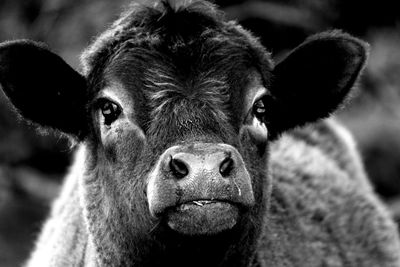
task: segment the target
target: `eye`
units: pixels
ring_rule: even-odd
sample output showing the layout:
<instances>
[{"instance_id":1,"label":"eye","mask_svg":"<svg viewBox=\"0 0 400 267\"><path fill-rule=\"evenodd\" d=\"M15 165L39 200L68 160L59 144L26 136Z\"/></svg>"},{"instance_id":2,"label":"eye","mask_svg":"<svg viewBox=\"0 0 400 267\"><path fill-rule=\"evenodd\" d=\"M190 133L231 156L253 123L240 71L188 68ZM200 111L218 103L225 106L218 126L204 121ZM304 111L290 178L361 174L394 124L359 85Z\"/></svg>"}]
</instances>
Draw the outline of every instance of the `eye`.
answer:
<instances>
[{"instance_id":1,"label":"eye","mask_svg":"<svg viewBox=\"0 0 400 267\"><path fill-rule=\"evenodd\" d=\"M253 113L255 117L259 120L263 122L265 117L266 109L265 104L263 99L258 99L253 105Z\"/></svg>"},{"instance_id":2,"label":"eye","mask_svg":"<svg viewBox=\"0 0 400 267\"><path fill-rule=\"evenodd\" d=\"M100 108L102 115L104 118L104 124L108 126L109 126L118 118L121 113L121 108L115 103L111 101L107 100L103 100L100 104Z\"/></svg>"}]
</instances>

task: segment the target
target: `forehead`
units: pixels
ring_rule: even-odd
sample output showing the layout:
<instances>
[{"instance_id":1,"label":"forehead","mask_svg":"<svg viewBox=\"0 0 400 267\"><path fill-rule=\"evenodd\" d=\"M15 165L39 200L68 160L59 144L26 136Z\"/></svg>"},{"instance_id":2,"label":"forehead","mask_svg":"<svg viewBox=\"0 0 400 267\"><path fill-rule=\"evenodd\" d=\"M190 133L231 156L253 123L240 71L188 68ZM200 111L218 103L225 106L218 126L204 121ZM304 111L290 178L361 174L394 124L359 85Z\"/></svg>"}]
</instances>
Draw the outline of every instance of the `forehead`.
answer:
<instances>
[{"instance_id":1,"label":"forehead","mask_svg":"<svg viewBox=\"0 0 400 267\"><path fill-rule=\"evenodd\" d=\"M213 32L208 31L187 43L183 43L173 48L157 35L145 41L141 41L129 39L120 46L119 50L108 63L103 72L108 85L117 81L130 91L134 98L146 103L142 105L158 111L167 104L180 99L190 100L192 104L196 104L201 107L207 105L220 108L217 113L222 119L227 112L223 112L228 104L240 107L242 102L249 96L248 88L258 88L262 86L264 81L258 70L251 50L240 40Z\"/></svg>"},{"instance_id":2,"label":"forehead","mask_svg":"<svg viewBox=\"0 0 400 267\"><path fill-rule=\"evenodd\" d=\"M236 129L243 119L244 109L248 110L255 95L263 86L267 88L272 64L269 55L251 35L233 22L225 22L207 2L198 2L198 6L190 6L175 10L170 9L160 10L148 8L139 8L127 13L118 21L89 48L84 59L88 71L89 97L95 97L105 88L116 92L119 99L125 99L126 106L133 107L134 115L137 122L145 128L151 126L149 120L160 122L167 121L189 131L210 128L218 129L227 128L231 125ZM130 94L122 95L114 88L122 88ZM117 83L122 86L108 86ZM127 102L127 96L133 101Z\"/></svg>"},{"instance_id":3,"label":"forehead","mask_svg":"<svg viewBox=\"0 0 400 267\"><path fill-rule=\"evenodd\" d=\"M83 53L82 57L85 73L88 77L89 83L97 80L105 68L110 66L110 61L114 68L126 67L126 63L141 62L142 64L136 64L135 71L139 72L143 68L150 68L149 62L155 62L165 67L169 67L170 72L175 71L173 77L178 78L191 76L195 78L198 74L212 71L221 73L225 71L226 76L234 77L233 73L245 72L250 66L267 70L271 68L271 64L269 55L256 39L234 22L226 22L221 14L217 12L213 5L204 1L183 1L180 6L172 7L157 5L152 7L139 5L134 5L125 13Z\"/></svg>"},{"instance_id":4,"label":"forehead","mask_svg":"<svg viewBox=\"0 0 400 267\"><path fill-rule=\"evenodd\" d=\"M160 49L158 44L150 48L137 47L122 49L109 63L106 67L104 72L105 76L112 76L127 82L132 83L140 81L148 87L152 85L156 86L169 87L173 85L178 85L186 88L211 85L219 87L223 84L240 84L247 83L248 77L257 68L254 60L246 50L236 45L225 44L222 42L210 40L203 40L202 42L186 45L172 51Z\"/></svg>"}]
</instances>

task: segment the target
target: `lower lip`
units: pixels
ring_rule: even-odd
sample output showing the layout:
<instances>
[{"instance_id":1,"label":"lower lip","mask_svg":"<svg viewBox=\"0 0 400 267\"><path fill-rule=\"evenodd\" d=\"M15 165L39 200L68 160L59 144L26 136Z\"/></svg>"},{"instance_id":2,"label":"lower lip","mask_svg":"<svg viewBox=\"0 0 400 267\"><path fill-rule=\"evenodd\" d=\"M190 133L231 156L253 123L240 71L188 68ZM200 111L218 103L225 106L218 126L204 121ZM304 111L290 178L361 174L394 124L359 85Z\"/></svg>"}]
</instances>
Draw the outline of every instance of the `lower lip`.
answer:
<instances>
[{"instance_id":1,"label":"lower lip","mask_svg":"<svg viewBox=\"0 0 400 267\"><path fill-rule=\"evenodd\" d=\"M170 228L182 234L189 235L214 235L233 228L237 223L239 215L239 211L236 206L228 202L212 201L194 201L186 203L180 205L174 209L169 211L167 215L167 222Z\"/></svg>"}]
</instances>

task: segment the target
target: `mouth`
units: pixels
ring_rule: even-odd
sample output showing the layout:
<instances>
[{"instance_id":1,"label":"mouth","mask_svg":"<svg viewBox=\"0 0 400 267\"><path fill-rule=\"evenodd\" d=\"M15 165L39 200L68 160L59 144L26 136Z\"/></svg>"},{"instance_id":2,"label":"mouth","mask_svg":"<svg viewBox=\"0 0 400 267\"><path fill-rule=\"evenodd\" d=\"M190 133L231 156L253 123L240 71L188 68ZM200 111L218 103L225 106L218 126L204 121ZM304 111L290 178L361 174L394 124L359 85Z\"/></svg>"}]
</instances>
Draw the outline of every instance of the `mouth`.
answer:
<instances>
[{"instance_id":1,"label":"mouth","mask_svg":"<svg viewBox=\"0 0 400 267\"><path fill-rule=\"evenodd\" d=\"M237 223L239 216L239 207L233 203L224 201L214 200L195 200L180 204L168 210L167 215L167 225L173 230L182 234L189 235L214 235L233 228Z\"/></svg>"}]
</instances>

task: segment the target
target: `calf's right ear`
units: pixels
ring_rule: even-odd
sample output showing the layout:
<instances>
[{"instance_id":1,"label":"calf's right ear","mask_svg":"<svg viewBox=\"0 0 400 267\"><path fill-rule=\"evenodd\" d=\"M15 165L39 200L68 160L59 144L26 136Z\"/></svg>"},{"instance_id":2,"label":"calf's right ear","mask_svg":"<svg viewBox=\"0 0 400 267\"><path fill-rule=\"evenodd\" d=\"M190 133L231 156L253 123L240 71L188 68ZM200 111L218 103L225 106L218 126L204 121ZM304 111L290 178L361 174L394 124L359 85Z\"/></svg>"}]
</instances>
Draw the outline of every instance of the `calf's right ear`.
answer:
<instances>
[{"instance_id":1,"label":"calf's right ear","mask_svg":"<svg viewBox=\"0 0 400 267\"><path fill-rule=\"evenodd\" d=\"M71 67L60 57L52 52L43 44L27 40L18 40L0 44L0 85L5 93L19 113L26 119L46 128L51 128L59 130L69 135L79 139L84 135L86 124L86 114L85 110L86 96L86 79Z\"/></svg>"}]
</instances>

